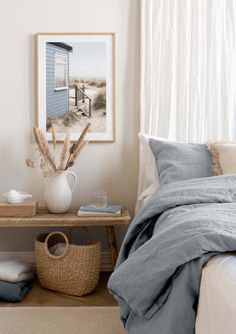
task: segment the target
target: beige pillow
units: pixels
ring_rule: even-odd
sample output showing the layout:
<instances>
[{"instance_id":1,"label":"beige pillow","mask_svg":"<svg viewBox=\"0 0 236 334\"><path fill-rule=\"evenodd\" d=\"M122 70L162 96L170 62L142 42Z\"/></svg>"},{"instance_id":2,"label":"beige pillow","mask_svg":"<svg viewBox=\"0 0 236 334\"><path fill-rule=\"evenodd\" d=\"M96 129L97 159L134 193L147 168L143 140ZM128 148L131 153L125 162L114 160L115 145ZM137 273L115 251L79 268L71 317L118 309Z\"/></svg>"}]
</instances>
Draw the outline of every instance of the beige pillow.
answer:
<instances>
[{"instance_id":1,"label":"beige pillow","mask_svg":"<svg viewBox=\"0 0 236 334\"><path fill-rule=\"evenodd\" d=\"M208 144L208 148L212 156L213 164L213 171L216 175L229 174L236 174L236 143L231 143L227 141L222 141L220 142L210 143Z\"/></svg>"}]
</instances>

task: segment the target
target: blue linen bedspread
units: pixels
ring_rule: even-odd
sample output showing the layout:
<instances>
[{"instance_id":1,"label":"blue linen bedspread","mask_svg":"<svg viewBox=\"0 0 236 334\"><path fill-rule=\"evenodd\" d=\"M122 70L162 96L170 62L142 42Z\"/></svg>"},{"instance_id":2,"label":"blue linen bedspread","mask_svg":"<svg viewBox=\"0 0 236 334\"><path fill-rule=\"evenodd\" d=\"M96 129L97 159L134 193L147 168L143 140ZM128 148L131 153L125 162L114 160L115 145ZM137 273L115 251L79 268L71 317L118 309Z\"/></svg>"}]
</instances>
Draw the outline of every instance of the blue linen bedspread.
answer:
<instances>
[{"instance_id":1,"label":"blue linen bedspread","mask_svg":"<svg viewBox=\"0 0 236 334\"><path fill-rule=\"evenodd\" d=\"M115 272L111 276L108 285L109 290L119 302L121 313L121 318L129 334L195 334L195 322L202 268L211 257L219 253L236 251L236 175L220 176L183 181L169 184L159 189L139 212L134 219L127 233L120 252Z\"/></svg>"}]
</instances>

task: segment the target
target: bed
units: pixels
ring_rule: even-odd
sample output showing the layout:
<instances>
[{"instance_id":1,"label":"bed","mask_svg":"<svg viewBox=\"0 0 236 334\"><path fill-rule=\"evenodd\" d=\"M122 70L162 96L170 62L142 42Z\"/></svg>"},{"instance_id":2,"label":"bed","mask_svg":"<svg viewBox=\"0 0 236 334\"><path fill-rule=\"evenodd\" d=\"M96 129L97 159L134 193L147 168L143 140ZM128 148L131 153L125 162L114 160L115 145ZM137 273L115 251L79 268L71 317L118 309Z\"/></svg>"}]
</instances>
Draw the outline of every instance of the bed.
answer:
<instances>
[{"instance_id":1,"label":"bed","mask_svg":"<svg viewBox=\"0 0 236 334\"><path fill-rule=\"evenodd\" d=\"M233 253L236 249L236 175L231 174L214 176L212 172L212 160L206 147L200 144L187 146L183 144L175 144L153 139L151 146L154 157L159 159L156 162L159 179L153 194L141 195L137 203L137 213L129 229L121 248L116 269L112 275L108 284L109 289L118 301L120 306L120 315L125 327L130 334L152 333L165 334L212 334L223 333L230 334L235 332L233 320L234 310L236 303L236 290L232 293L233 288L236 283L236 258Z\"/></svg>"},{"instance_id":2,"label":"bed","mask_svg":"<svg viewBox=\"0 0 236 334\"><path fill-rule=\"evenodd\" d=\"M234 334L235 332L236 297L236 258L235 254L227 254L213 257L204 268L202 272L201 284L197 318L196 321L196 334Z\"/></svg>"}]
</instances>

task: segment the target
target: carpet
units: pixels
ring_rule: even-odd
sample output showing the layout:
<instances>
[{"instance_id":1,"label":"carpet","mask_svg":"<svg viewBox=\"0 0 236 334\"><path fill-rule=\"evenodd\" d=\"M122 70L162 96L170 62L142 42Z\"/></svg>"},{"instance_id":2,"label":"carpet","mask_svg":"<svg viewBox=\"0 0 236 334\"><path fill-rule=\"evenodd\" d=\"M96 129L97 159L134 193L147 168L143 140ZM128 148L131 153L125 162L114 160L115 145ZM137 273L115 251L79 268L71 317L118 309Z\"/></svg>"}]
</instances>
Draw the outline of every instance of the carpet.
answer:
<instances>
[{"instance_id":1,"label":"carpet","mask_svg":"<svg viewBox=\"0 0 236 334\"><path fill-rule=\"evenodd\" d=\"M0 310L0 333L9 334L123 334L127 333L123 328L122 324L119 318L119 307L2 307Z\"/></svg>"}]
</instances>

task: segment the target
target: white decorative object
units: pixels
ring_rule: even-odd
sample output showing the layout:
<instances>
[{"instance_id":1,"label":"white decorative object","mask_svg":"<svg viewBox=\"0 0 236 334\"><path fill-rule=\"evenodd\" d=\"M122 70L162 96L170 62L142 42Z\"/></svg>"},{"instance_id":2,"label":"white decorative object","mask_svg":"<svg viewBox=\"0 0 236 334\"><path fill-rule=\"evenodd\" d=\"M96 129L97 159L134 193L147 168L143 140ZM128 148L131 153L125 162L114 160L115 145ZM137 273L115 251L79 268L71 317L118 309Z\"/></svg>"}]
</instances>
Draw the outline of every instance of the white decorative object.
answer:
<instances>
[{"instance_id":1,"label":"white decorative object","mask_svg":"<svg viewBox=\"0 0 236 334\"><path fill-rule=\"evenodd\" d=\"M77 177L75 173L71 171L64 171L60 173L54 173L49 177L47 178L44 191L44 199L46 204L49 211L53 213L64 213L68 211L70 207L72 199L72 194L77 184ZM68 180L68 175L72 175L74 179L74 183L71 189Z\"/></svg>"},{"instance_id":2,"label":"white decorative object","mask_svg":"<svg viewBox=\"0 0 236 334\"><path fill-rule=\"evenodd\" d=\"M17 191L13 189L12 189L8 192L3 194L3 197L6 198L7 202L10 204L14 204L23 203L25 199L30 198L33 196L25 192Z\"/></svg>"}]
</instances>

